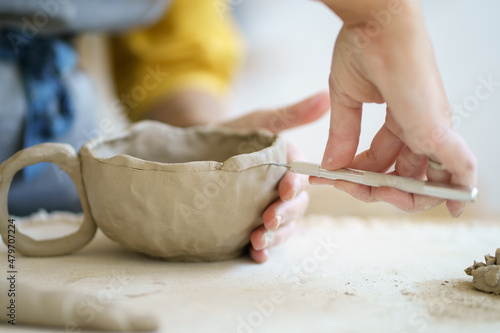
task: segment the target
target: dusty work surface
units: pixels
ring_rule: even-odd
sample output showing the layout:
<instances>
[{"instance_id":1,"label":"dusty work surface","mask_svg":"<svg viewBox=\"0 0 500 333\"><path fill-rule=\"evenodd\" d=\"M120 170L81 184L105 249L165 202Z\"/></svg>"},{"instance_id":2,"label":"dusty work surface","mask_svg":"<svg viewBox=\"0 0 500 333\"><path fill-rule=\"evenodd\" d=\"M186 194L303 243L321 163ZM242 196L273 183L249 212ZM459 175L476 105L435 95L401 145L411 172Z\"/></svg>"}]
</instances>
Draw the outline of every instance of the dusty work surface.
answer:
<instances>
[{"instance_id":1,"label":"dusty work surface","mask_svg":"<svg viewBox=\"0 0 500 333\"><path fill-rule=\"evenodd\" d=\"M310 216L299 223L299 232L286 243L272 250L270 262L262 265L253 264L247 257L219 263L168 263L124 250L100 233L86 248L72 255L53 258L28 258L17 255L18 281L43 290L73 290L88 294L84 316L107 305L110 297L135 311L157 315L161 325L160 332L438 332L500 332L500 297L476 291L470 284L471 279L463 271L474 259L481 260L484 253L491 253L500 246L500 223L451 221L425 222L366 220L351 218L337 219L321 216ZM0 325L1 332L63 332L63 330ZM0 249L1 270L5 272L7 260L6 248L2 245Z\"/></svg>"}]
</instances>

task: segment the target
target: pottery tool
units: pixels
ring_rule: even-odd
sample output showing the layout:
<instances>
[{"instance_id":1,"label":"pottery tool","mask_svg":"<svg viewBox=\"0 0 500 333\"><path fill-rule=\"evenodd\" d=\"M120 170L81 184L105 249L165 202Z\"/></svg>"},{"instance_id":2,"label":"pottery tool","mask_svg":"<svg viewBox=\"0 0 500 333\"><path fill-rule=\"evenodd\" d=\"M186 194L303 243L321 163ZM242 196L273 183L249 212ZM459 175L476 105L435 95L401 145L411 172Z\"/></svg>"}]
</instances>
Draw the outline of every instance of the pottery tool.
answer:
<instances>
[{"instance_id":1,"label":"pottery tool","mask_svg":"<svg viewBox=\"0 0 500 333\"><path fill-rule=\"evenodd\" d=\"M472 202L476 200L478 196L478 189L474 187L467 187L428 181L424 181L410 178L373 172L346 168L329 171L322 168L320 165L308 162L298 161L293 161L288 164L271 163L269 164L288 168L291 172L306 175L335 180L341 180L364 185L376 187L391 187L406 192L459 201L468 201Z\"/></svg>"}]
</instances>

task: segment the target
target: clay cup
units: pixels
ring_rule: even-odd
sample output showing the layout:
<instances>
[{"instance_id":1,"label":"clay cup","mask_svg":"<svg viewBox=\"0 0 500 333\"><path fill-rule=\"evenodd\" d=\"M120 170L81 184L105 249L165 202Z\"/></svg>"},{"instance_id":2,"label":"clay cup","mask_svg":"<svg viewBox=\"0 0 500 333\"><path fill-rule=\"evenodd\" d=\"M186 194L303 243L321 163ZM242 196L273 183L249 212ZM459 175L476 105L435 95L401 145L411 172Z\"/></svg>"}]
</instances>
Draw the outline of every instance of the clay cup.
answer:
<instances>
[{"instance_id":1,"label":"clay cup","mask_svg":"<svg viewBox=\"0 0 500 333\"><path fill-rule=\"evenodd\" d=\"M266 207L278 197L277 184L287 170L267 163L286 163L286 144L279 136L263 130L243 131L217 126L178 128L151 121L142 121L114 135L97 138L83 145L78 154L67 144L46 143L21 150L0 165L0 230L4 243L8 244L7 232L9 216L7 202L9 187L16 172L29 165L44 162L55 163L71 177L79 194L84 216L78 231L62 238L46 240L36 240L18 231L16 235L16 251L31 256L49 256L66 254L78 250L92 239L98 227L110 238L127 249L170 260L197 261L211 261L228 259L240 255L248 244L250 233L262 223L261 216Z\"/></svg>"}]
</instances>

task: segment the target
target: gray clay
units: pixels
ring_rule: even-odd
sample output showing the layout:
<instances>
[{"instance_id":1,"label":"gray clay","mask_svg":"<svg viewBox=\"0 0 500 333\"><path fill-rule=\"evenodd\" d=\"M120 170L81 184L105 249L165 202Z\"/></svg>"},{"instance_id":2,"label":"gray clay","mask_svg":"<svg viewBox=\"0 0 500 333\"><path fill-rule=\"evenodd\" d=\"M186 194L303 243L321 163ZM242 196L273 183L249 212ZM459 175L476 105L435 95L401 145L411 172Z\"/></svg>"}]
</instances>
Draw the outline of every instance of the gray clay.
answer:
<instances>
[{"instance_id":1,"label":"gray clay","mask_svg":"<svg viewBox=\"0 0 500 333\"><path fill-rule=\"evenodd\" d=\"M96 225L109 237L128 249L157 257L174 260L197 261L211 261L228 259L239 255L249 242L251 232L262 224L261 215L268 205L278 198L277 185L285 172L284 168L273 166L268 163L286 163L286 146L284 140L271 132L260 130L246 131L214 126L177 128L156 122L144 121L135 124L118 134L93 140L82 147L78 154L68 145L47 143L22 150L0 165L0 232L7 245L8 224L7 196L11 180L17 171L28 165L41 162L54 162L71 176L80 195L84 213L84 220L79 231L60 239L37 241L19 232L15 250L26 255L39 256L60 255L79 249L91 240L96 230Z\"/></svg>"},{"instance_id":2,"label":"gray clay","mask_svg":"<svg viewBox=\"0 0 500 333\"><path fill-rule=\"evenodd\" d=\"M474 261L474 264L466 269L465 270L467 275L473 276L473 281L472 283L474 287L482 291L495 294L500 295L500 248L498 248L495 253L495 257L491 256L488 253L485 257L485 263L479 262Z\"/></svg>"},{"instance_id":3,"label":"gray clay","mask_svg":"<svg viewBox=\"0 0 500 333\"><path fill-rule=\"evenodd\" d=\"M248 243L251 232L262 223L261 216L266 207L278 197L277 186L285 171L281 168L265 164L278 161L286 164L286 147L283 139L267 131L248 131L234 130L222 127L203 127L177 128L154 122L146 121L134 125L123 133L112 137L97 139L85 144L80 151L82 162L82 173L93 218L100 229L109 237L128 249L171 260L194 261L211 261L228 259L240 255Z\"/></svg>"},{"instance_id":4,"label":"gray clay","mask_svg":"<svg viewBox=\"0 0 500 333\"><path fill-rule=\"evenodd\" d=\"M85 328L102 331L126 332L147 331L154 331L159 327L156 318L150 315L125 308L113 303L108 304L98 311L93 312L94 316L92 320L82 314L82 304L87 304L89 296L71 291L42 291L20 283L17 290L23 290L16 295L15 301L16 311L15 320L16 324L44 326L63 327L74 332L80 331ZM0 282L0 303L2 307L11 304L11 299L5 291L9 289L9 279L2 278ZM7 322L13 319L4 313L0 317L0 322Z\"/></svg>"}]
</instances>

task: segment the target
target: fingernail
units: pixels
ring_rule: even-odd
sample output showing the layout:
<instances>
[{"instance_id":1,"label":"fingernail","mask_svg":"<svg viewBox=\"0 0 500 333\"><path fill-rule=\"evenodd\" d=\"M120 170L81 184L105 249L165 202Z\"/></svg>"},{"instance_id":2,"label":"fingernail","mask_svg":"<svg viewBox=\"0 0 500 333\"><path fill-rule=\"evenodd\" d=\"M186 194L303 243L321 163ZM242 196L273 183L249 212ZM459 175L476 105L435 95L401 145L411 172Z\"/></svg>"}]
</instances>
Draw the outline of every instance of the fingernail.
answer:
<instances>
[{"instance_id":1,"label":"fingernail","mask_svg":"<svg viewBox=\"0 0 500 333\"><path fill-rule=\"evenodd\" d=\"M346 191L339 183L335 181L332 185L334 186L334 188L339 190L343 192L347 192Z\"/></svg>"},{"instance_id":2,"label":"fingernail","mask_svg":"<svg viewBox=\"0 0 500 333\"><path fill-rule=\"evenodd\" d=\"M275 220L275 228L272 230L274 230L278 229L282 222L283 218L282 216L278 215L277 215L274 220Z\"/></svg>"},{"instance_id":3,"label":"fingernail","mask_svg":"<svg viewBox=\"0 0 500 333\"><path fill-rule=\"evenodd\" d=\"M439 162L437 162L429 158L428 161L428 166L436 170L446 170L446 167L442 164Z\"/></svg>"},{"instance_id":4,"label":"fingernail","mask_svg":"<svg viewBox=\"0 0 500 333\"><path fill-rule=\"evenodd\" d=\"M264 240L262 249L264 249L268 247L272 240L273 236L273 235L272 231L268 230L263 234L263 240Z\"/></svg>"},{"instance_id":5,"label":"fingernail","mask_svg":"<svg viewBox=\"0 0 500 333\"><path fill-rule=\"evenodd\" d=\"M462 214L464 210L463 208L457 215L456 218L459 218Z\"/></svg>"}]
</instances>

